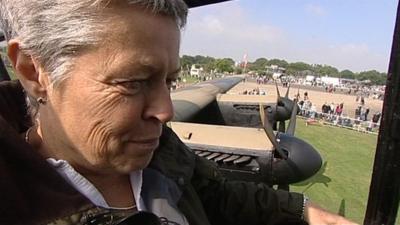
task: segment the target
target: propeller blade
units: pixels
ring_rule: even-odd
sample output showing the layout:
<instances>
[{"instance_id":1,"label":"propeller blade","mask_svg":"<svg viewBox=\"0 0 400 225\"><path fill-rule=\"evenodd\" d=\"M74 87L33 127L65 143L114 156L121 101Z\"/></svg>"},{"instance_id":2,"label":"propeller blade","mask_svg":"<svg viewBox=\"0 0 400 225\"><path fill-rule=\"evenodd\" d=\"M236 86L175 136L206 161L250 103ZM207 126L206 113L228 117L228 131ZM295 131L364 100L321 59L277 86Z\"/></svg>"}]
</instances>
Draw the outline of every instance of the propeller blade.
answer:
<instances>
[{"instance_id":1,"label":"propeller blade","mask_svg":"<svg viewBox=\"0 0 400 225\"><path fill-rule=\"evenodd\" d=\"M284 153L276 139L276 137L273 131L273 129L271 125L266 117L265 110L264 112L264 108L260 103L260 116L262 116L263 114L264 119L260 119L263 121L263 128L267 135L267 136L271 142L275 149L277 151L281 158L286 159L287 159L287 155Z\"/></svg>"},{"instance_id":2,"label":"propeller blade","mask_svg":"<svg viewBox=\"0 0 400 225\"><path fill-rule=\"evenodd\" d=\"M277 97L279 101L280 95L280 94L277 82L276 81L275 79L275 84L277 92Z\"/></svg>"},{"instance_id":3,"label":"propeller blade","mask_svg":"<svg viewBox=\"0 0 400 225\"><path fill-rule=\"evenodd\" d=\"M265 115L264 106L261 104L259 104L259 112L261 121L263 128L265 125Z\"/></svg>"},{"instance_id":4,"label":"propeller blade","mask_svg":"<svg viewBox=\"0 0 400 225\"><path fill-rule=\"evenodd\" d=\"M275 107L275 112L278 113L278 107L280 98L280 94L277 82L275 79L275 84L277 92L277 101Z\"/></svg>"},{"instance_id":5,"label":"propeller blade","mask_svg":"<svg viewBox=\"0 0 400 225\"><path fill-rule=\"evenodd\" d=\"M298 109L297 103L298 99L296 97L293 102L293 107L289 123L288 127L286 131L286 133L293 136L295 132L296 122L297 109Z\"/></svg>"},{"instance_id":6,"label":"propeller blade","mask_svg":"<svg viewBox=\"0 0 400 225\"><path fill-rule=\"evenodd\" d=\"M285 96L285 98L288 98L289 97L290 85L292 84L289 83Z\"/></svg>"}]
</instances>

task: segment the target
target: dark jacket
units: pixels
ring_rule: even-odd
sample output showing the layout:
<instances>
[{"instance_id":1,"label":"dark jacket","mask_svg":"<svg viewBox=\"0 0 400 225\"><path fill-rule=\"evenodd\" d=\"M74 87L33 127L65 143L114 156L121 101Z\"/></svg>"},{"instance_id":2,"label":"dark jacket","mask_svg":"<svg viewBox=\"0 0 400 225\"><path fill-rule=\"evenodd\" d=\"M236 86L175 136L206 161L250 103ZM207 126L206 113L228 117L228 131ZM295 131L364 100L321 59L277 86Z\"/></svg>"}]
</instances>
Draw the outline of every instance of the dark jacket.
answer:
<instances>
[{"instance_id":1,"label":"dark jacket","mask_svg":"<svg viewBox=\"0 0 400 225\"><path fill-rule=\"evenodd\" d=\"M249 182L229 181L222 177L214 163L196 155L186 146L182 143L172 130L165 126L160 143L161 148L158 149L149 167L155 168L178 183L183 191L183 195L178 204L181 211L185 214L191 225L204 225L211 224L215 225L224 224L244 224L248 225L255 224L279 224L301 223L302 212L303 208L303 195L279 190L273 190L264 184L258 184Z\"/></svg>"},{"instance_id":2,"label":"dark jacket","mask_svg":"<svg viewBox=\"0 0 400 225\"><path fill-rule=\"evenodd\" d=\"M221 176L215 164L195 155L190 149L183 144L171 129L164 127L159 147L156 151L149 167L159 172L176 183L181 192L177 205L191 225L256 224L277 224L302 223L303 195L289 192L272 190L267 185L246 182L230 181ZM23 92L19 82L0 82L0 224L46 224L58 218L63 218L79 212L93 208L92 203L72 187L39 155L18 134L22 132L31 124L26 115Z\"/></svg>"}]
</instances>

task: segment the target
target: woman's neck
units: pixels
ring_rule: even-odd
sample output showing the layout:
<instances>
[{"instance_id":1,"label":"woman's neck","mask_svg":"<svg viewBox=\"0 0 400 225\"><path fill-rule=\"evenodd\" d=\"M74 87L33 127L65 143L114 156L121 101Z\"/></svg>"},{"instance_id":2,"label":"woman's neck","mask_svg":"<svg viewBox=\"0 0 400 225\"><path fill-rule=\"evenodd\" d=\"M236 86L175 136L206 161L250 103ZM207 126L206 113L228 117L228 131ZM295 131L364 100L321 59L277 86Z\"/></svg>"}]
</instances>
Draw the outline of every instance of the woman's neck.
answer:
<instances>
[{"instance_id":1,"label":"woman's neck","mask_svg":"<svg viewBox=\"0 0 400 225\"><path fill-rule=\"evenodd\" d=\"M102 195L105 200L110 207L125 208L135 206L135 200L132 189L129 175L94 175L92 174L88 175L82 174L85 178L89 180L99 191Z\"/></svg>"},{"instance_id":2,"label":"woman's neck","mask_svg":"<svg viewBox=\"0 0 400 225\"><path fill-rule=\"evenodd\" d=\"M135 202L133 192L131 187L130 178L129 174L101 174L86 170L82 168L78 168L72 165L78 172L92 183L99 191L102 195L105 200L110 207L121 208L126 208L134 206ZM54 157L51 151L48 151L42 143L41 133L37 126L32 126L26 133L22 134L25 140L45 158Z\"/></svg>"},{"instance_id":3,"label":"woman's neck","mask_svg":"<svg viewBox=\"0 0 400 225\"><path fill-rule=\"evenodd\" d=\"M135 201L132 189L131 187L130 176L129 174L98 173L94 171L87 170L76 165L71 164L74 168L78 172L92 183L99 191L102 195L105 200L110 207L122 208L126 208L131 207L135 205ZM41 154L44 158L59 158L52 152L48 150L45 146L42 141L42 137L39 126L33 126L23 135L26 141Z\"/></svg>"}]
</instances>

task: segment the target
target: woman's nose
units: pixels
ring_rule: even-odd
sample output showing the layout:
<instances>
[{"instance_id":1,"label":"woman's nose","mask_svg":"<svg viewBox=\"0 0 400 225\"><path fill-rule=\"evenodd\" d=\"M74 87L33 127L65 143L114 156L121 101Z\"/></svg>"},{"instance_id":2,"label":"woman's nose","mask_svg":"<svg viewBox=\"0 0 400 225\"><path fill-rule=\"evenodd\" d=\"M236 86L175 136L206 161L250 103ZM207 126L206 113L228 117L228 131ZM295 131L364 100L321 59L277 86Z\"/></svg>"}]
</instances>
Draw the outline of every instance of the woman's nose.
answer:
<instances>
[{"instance_id":1,"label":"woman's nose","mask_svg":"<svg viewBox=\"0 0 400 225\"><path fill-rule=\"evenodd\" d=\"M170 121L173 117L174 112L170 94L170 92L169 88L165 85L165 86L156 90L151 90L151 94L148 95L147 102L148 100L146 109L144 113L144 117L147 119L154 118L163 123Z\"/></svg>"}]
</instances>

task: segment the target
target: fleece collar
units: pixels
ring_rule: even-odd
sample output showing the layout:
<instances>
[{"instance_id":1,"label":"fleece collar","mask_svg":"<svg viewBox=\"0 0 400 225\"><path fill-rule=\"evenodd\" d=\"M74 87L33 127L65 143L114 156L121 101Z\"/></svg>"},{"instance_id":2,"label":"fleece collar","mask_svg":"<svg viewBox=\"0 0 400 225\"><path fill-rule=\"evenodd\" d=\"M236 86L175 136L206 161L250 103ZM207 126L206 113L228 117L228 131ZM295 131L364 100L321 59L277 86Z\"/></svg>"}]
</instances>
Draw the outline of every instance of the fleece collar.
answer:
<instances>
[{"instance_id":1,"label":"fleece collar","mask_svg":"<svg viewBox=\"0 0 400 225\"><path fill-rule=\"evenodd\" d=\"M168 127L164 125L162 135L160 139L160 147L156 150L152 160L149 166L151 168L153 168L159 171L166 176L174 180L179 186L183 186L190 183L190 181L193 175L195 164L195 154L186 145L182 143L178 136Z\"/></svg>"}]
</instances>

